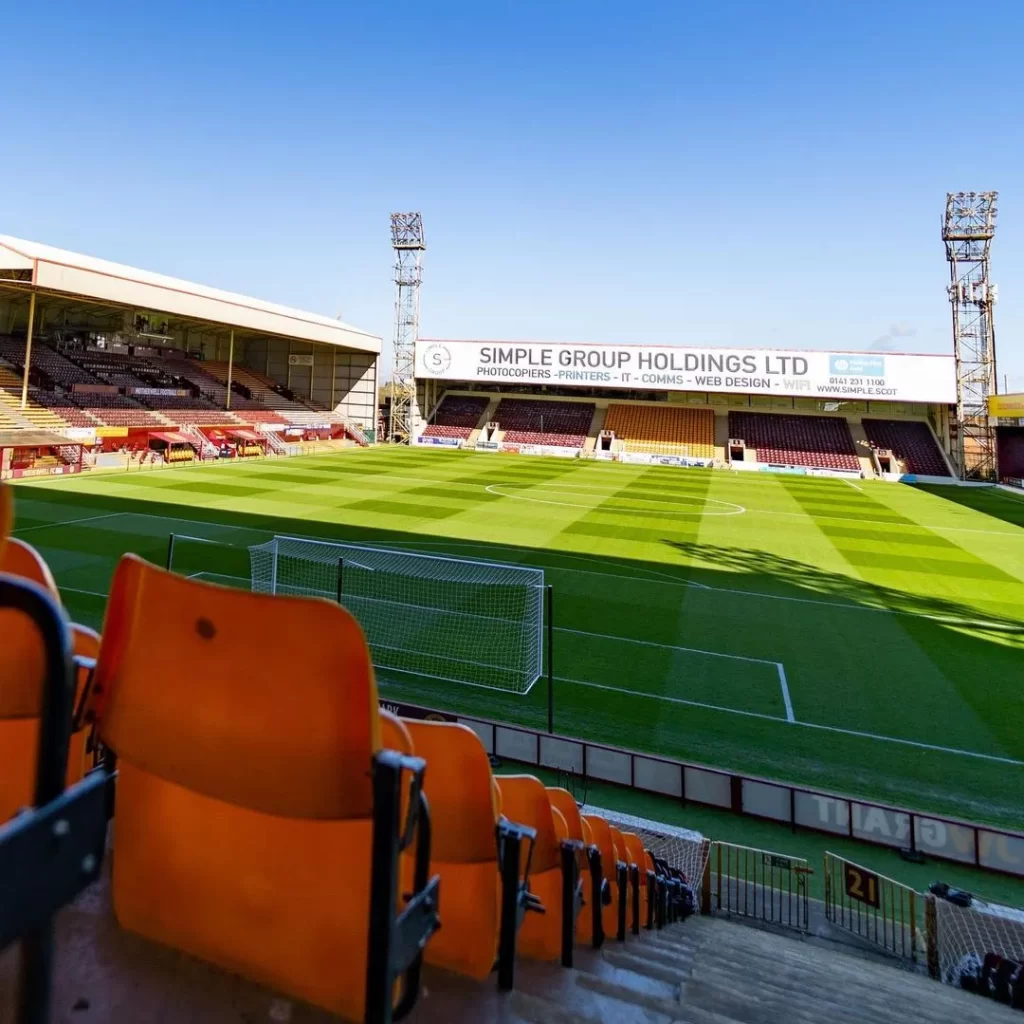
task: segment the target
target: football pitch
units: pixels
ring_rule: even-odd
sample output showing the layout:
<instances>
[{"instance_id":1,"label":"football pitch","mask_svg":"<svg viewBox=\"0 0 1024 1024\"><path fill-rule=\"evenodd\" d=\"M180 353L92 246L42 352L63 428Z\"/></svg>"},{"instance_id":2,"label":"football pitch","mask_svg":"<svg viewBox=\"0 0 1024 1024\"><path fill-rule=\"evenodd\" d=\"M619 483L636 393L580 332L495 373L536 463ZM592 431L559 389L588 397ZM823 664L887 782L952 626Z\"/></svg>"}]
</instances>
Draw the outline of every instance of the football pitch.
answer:
<instances>
[{"instance_id":1,"label":"football pitch","mask_svg":"<svg viewBox=\"0 0 1024 1024\"><path fill-rule=\"evenodd\" d=\"M559 733L1019 829L1024 813L1024 498L997 489L927 488L864 481L638 466L497 454L379 448L294 459L25 482L17 485L15 534L35 545L48 560L73 618L99 628L111 575L121 553L132 551L163 565L171 533L207 540L176 543L175 568L208 578L248 579L248 547L278 534L339 540L543 568L554 602L555 729ZM381 697L543 728L548 712L543 680L524 696L410 676L380 678Z\"/></svg>"}]
</instances>

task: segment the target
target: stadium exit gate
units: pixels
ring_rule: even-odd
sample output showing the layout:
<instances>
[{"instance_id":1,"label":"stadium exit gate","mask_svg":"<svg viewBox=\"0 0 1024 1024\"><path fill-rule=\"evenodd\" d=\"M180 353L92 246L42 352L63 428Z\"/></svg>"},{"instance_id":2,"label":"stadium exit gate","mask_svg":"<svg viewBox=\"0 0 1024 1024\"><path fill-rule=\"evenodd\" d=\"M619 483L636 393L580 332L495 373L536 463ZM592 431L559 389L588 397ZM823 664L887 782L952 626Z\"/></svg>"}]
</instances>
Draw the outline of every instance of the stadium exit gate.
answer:
<instances>
[{"instance_id":1,"label":"stadium exit gate","mask_svg":"<svg viewBox=\"0 0 1024 1024\"><path fill-rule=\"evenodd\" d=\"M923 898L913 888L826 851L824 858L825 917L830 923L893 955L916 963L918 959L918 946L924 934L917 915L923 908Z\"/></svg>"},{"instance_id":2,"label":"stadium exit gate","mask_svg":"<svg viewBox=\"0 0 1024 1024\"><path fill-rule=\"evenodd\" d=\"M808 882L813 870L803 858L786 856L771 851L716 841L712 848L703 879L702 913L718 913L752 919L804 932L809 929Z\"/></svg>"}]
</instances>

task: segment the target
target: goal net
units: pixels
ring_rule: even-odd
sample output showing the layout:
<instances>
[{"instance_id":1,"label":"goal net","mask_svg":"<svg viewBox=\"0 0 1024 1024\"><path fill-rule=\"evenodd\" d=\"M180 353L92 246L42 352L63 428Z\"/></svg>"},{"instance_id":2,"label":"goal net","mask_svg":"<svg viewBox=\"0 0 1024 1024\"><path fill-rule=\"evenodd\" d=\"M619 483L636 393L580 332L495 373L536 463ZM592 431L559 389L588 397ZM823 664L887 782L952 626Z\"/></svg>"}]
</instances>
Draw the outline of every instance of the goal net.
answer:
<instances>
[{"instance_id":1,"label":"goal net","mask_svg":"<svg viewBox=\"0 0 1024 1024\"><path fill-rule=\"evenodd\" d=\"M936 941L940 978L948 984L962 986L965 978L975 978L987 955L995 954L1009 961L1024 962L1024 911L985 902L973 896L969 906L962 906L940 897L935 899Z\"/></svg>"},{"instance_id":2,"label":"goal net","mask_svg":"<svg viewBox=\"0 0 1024 1024\"><path fill-rule=\"evenodd\" d=\"M544 572L540 569L365 546L280 536L249 548L252 590L263 593L316 596L339 600L362 625L378 672L445 680L526 694L543 671Z\"/></svg>"},{"instance_id":3,"label":"goal net","mask_svg":"<svg viewBox=\"0 0 1024 1024\"><path fill-rule=\"evenodd\" d=\"M581 813L601 816L620 831L637 834L646 848L655 857L666 862L669 866L682 872L695 892L699 892L709 855L710 845L703 835L694 831L606 809L585 803L581 808Z\"/></svg>"}]
</instances>

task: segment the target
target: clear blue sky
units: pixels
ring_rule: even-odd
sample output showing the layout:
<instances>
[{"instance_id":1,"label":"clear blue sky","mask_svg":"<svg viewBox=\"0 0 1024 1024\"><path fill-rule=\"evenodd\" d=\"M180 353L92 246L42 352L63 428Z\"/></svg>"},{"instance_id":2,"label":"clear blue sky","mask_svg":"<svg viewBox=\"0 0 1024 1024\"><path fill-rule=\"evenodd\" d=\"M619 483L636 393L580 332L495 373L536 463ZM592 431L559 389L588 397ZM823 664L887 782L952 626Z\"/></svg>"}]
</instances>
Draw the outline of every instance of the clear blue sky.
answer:
<instances>
[{"instance_id":1,"label":"clear blue sky","mask_svg":"<svg viewBox=\"0 0 1024 1024\"><path fill-rule=\"evenodd\" d=\"M391 339L392 297L388 215L392 210L422 210L428 238L421 333L436 336L952 351L940 222L946 190L1000 189L1000 218L993 253L1000 369L1024 390L1024 3L990 0L982 17L946 0L618 3L267 3L39 3L4 10L4 120L0 141L0 231L335 315Z\"/></svg>"}]
</instances>

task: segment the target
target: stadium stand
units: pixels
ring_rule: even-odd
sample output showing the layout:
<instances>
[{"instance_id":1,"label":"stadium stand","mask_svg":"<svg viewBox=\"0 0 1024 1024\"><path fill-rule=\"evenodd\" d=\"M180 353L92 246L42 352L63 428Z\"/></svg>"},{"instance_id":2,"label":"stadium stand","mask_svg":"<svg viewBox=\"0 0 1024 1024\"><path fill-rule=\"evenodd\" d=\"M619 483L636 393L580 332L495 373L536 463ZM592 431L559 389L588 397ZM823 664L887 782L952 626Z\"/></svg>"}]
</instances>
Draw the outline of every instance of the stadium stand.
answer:
<instances>
[{"instance_id":1,"label":"stadium stand","mask_svg":"<svg viewBox=\"0 0 1024 1024\"><path fill-rule=\"evenodd\" d=\"M258 403L258 407L264 408L304 410L310 408L306 404L286 398L278 390L281 386L277 381L251 370L235 365L232 369L232 382L246 388L251 393L251 401ZM228 372L228 362L216 361L205 361L202 366L221 383L226 384ZM234 396L231 404L235 404Z\"/></svg>"},{"instance_id":2,"label":"stadium stand","mask_svg":"<svg viewBox=\"0 0 1024 1024\"><path fill-rule=\"evenodd\" d=\"M714 410L670 405L636 405L610 404L603 428L613 431L617 439L621 439L626 452L687 456L710 459L714 457Z\"/></svg>"},{"instance_id":3,"label":"stadium stand","mask_svg":"<svg viewBox=\"0 0 1024 1024\"><path fill-rule=\"evenodd\" d=\"M94 384L103 382L98 378L49 346L38 341L33 345L32 358L32 368L57 386L69 387L75 383ZM22 371L24 367L25 341L6 337L0 337L0 357L15 366L17 370Z\"/></svg>"},{"instance_id":4,"label":"stadium stand","mask_svg":"<svg viewBox=\"0 0 1024 1024\"><path fill-rule=\"evenodd\" d=\"M496 410L495 419L504 435L504 441L513 444L529 444L559 446L578 448L583 446L593 417L595 406L591 403L562 402L524 399L502 399Z\"/></svg>"},{"instance_id":5,"label":"stadium stand","mask_svg":"<svg viewBox=\"0 0 1024 1024\"><path fill-rule=\"evenodd\" d=\"M908 473L923 475L949 476L950 472L929 426L922 422L887 420L864 418L862 424L869 442L874 450L890 450L906 467Z\"/></svg>"},{"instance_id":6,"label":"stadium stand","mask_svg":"<svg viewBox=\"0 0 1024 1024\"><path fill-rule=\"evenodd\" d=\"M431 421L422 432L426 436L445 437L467 439L476 427L489 402L488 397L446 395L437 408Z\"/></svg>"},{"instance_id":7,"label":"stadium stand","mask_svg":"<svg viewBox=\"0 0 1024 1024\"><path fill-rule=\"evenodd\" d=\"M730 438L744 440L747 446L756 449L759 463L801 466L859 472L860 466L846 420L835 417L730 412L728 417Z\"/></svg>"}]
</instances>

